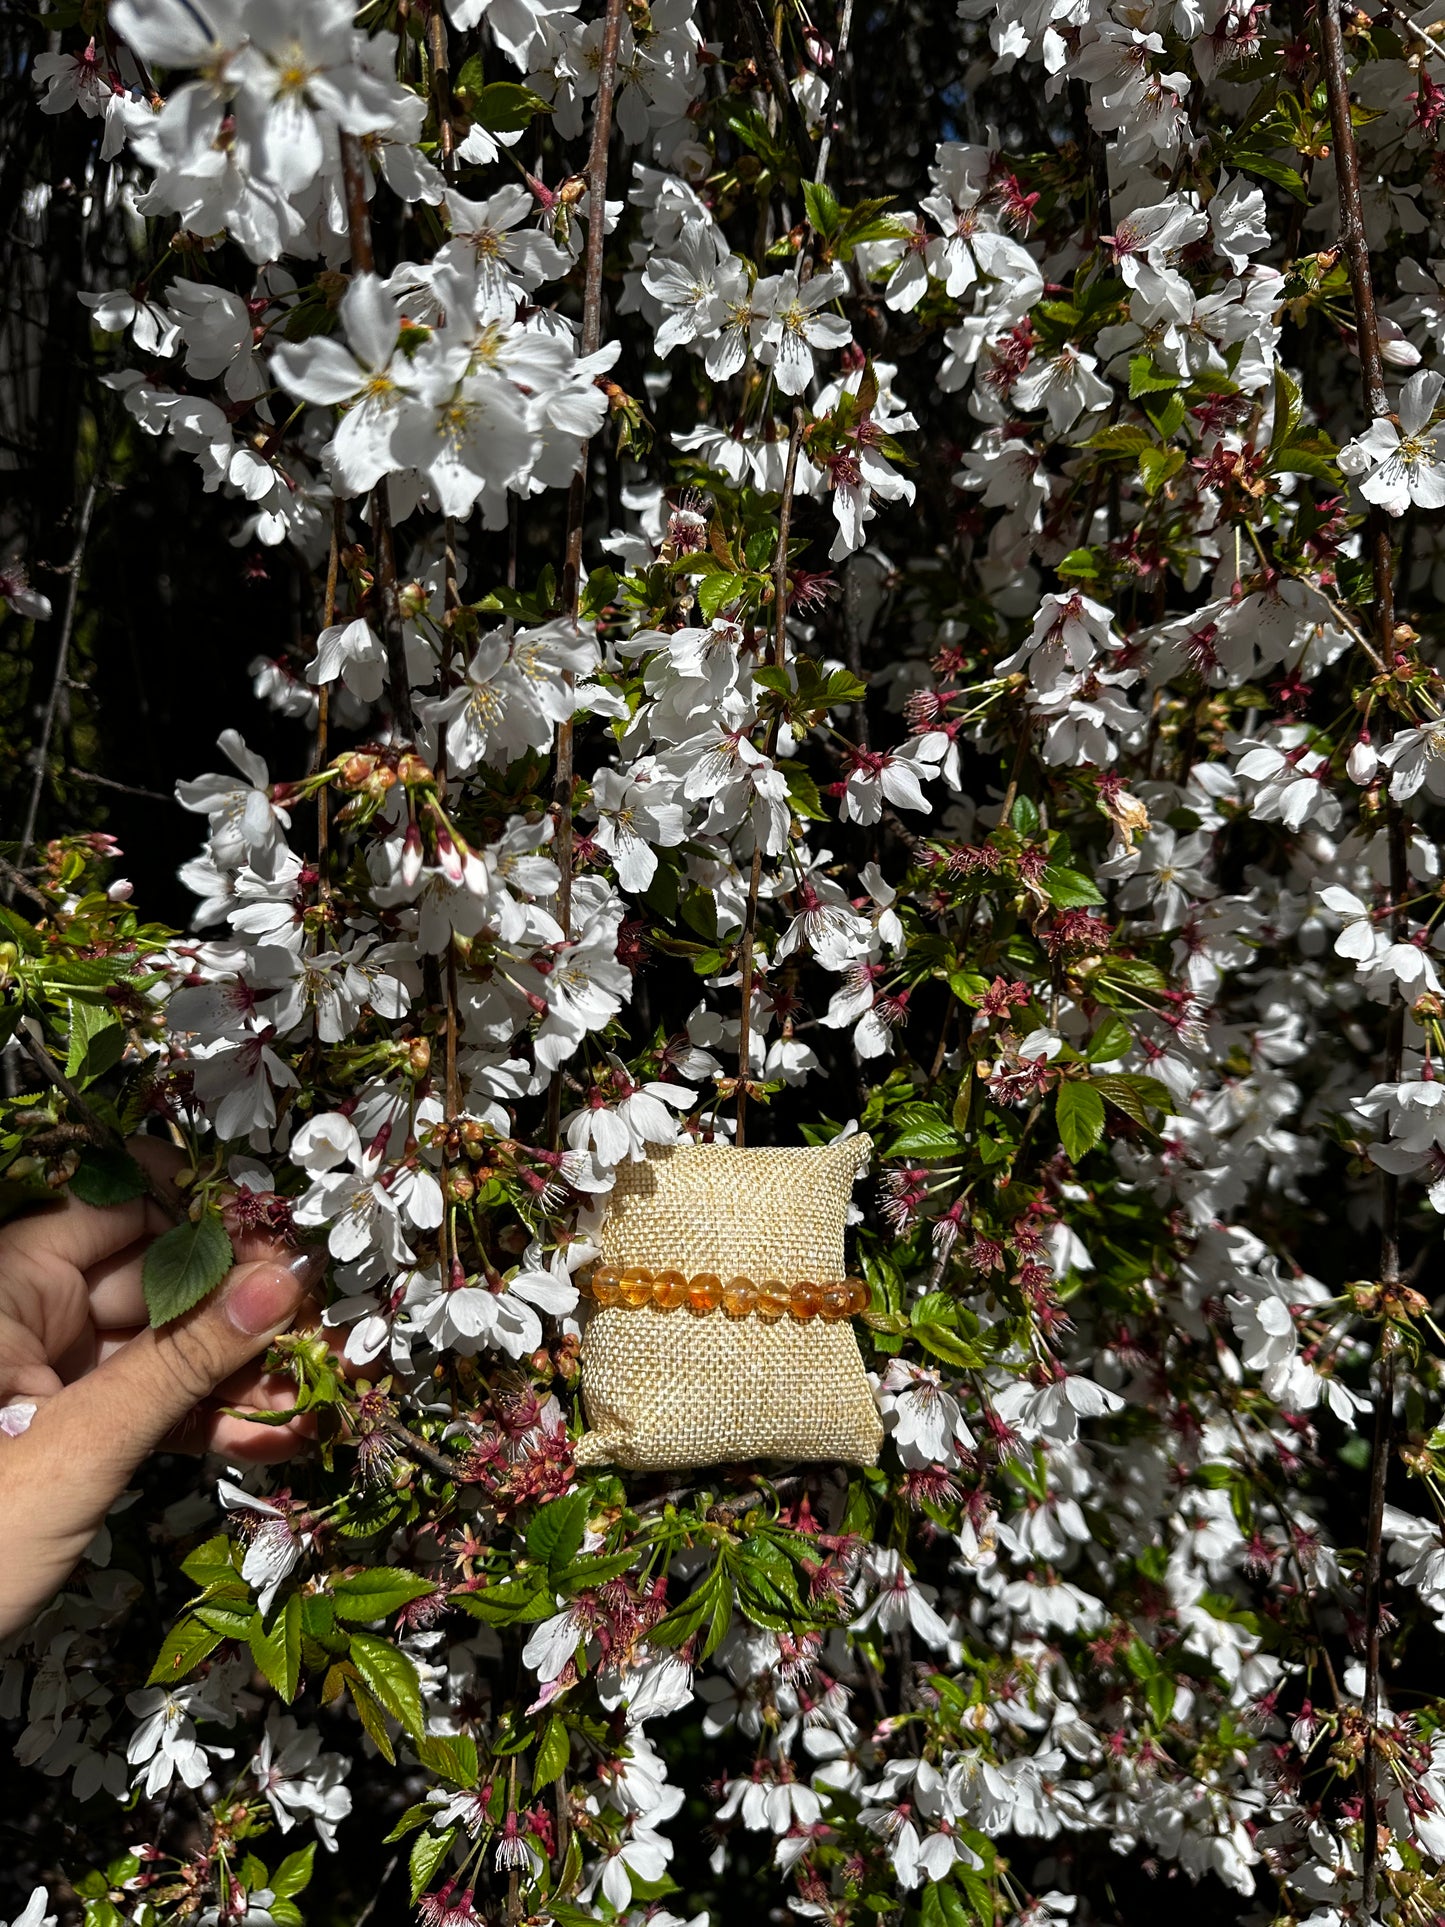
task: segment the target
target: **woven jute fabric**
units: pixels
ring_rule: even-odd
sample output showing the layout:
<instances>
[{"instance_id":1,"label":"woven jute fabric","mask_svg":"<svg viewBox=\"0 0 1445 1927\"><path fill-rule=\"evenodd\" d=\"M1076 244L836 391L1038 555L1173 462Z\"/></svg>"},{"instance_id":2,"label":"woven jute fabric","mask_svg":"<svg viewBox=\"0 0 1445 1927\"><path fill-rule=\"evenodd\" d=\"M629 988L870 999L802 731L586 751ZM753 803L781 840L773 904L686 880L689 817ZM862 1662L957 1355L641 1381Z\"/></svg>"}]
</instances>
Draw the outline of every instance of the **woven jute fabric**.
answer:
<instances>
[{"instance_id":1,"label":"woven jute fabric","mask_svg":"<svg viewBox=\"0 0 1445 1927\"><path fill-rule=\"evenodd\" d=\"M684 1310L594 1309L582 1338L582 1385L590 1429L578 1444L577 1461L639 1470L682 1469L761 1458L873 1464L883 1433L850 1322L730 1319L721 1310L699 1318ZM637 1265L792 1283L843 1278L846 1216L854 1178L872 1148L868 1137L856 1136L823 1148L747 1149L684 1145L620 1168L601 1237L605 1263Z\"/></svg>"}]
</instances>

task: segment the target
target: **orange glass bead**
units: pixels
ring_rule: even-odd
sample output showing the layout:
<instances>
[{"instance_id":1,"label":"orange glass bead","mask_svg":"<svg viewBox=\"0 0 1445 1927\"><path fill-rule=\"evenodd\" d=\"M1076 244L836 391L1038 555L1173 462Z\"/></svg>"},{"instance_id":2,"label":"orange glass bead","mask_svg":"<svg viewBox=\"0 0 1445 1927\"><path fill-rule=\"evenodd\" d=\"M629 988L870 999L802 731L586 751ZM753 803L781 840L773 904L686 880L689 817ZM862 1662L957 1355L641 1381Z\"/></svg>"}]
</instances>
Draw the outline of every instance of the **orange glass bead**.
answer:
<instances>
[{"instance_id":1,"label":"orange glass bead","mask_svg":"<svg viewBox=\"0 0 1445 1927\"><path fill-rule=\"evenodd\" d=\"M823 1300L821 1288L813 1281L801 1281L791 1289L789 1311L793 1319L799 1322L809 1322L821 1313Z\"/></svg>"},{"instance_id":2,"label":"orange glass bead","mask_svg":"<svg viewBox=\"0 0 1445 1927\"><path fill-rule=\"evenodd\" d=\"M851 1316L851 1292L846 1284L840 1281L829 1281L822 1286L822 1314L825 1319L837 1320Z\"/></svg>"},{"instance_id":3,"label":"orange glass bead","mask_svg":"<svg viewBox=\"0 0 1445 1927\"><path fill-rule=\"evenodd\" d=\"M856 1316L866 1311L871 1303L871 1291L865 1281L855 1277L844 1280L845 1289L850 1293L850 1315Z\"/></svg>"},{"instance_id":4,"label":"orange glass bead","mask_svg":"<svg viewBox=\"0 0 1445 1927\"><path fill-rule=\"evenodd\" d=\"M621 1273L618 1268L610 1266L597 1266L592 1273L590 1283L590 1295L602 1307L616 1306L620 1301L620 1287Z\"/></svg>"},{"instance_id":5,"label":"orange glass bead","mask_svg":"<svg viewBox=\"0 0 1445 1927\"><path fill-rule=\"evenodd\" d=\"M722 1306L728 1317L741 1318L748 1316L755 1307L757 1299L757 1288L751 1280L744 1276L736 1276L727 1283L722 1292Z\"/></svg>"},{"instance_id":6,"label":"orange glass bead","mask_svg":"<svg viewBox=\"0 0 1445 1927\"><path fill-rule=\"evenodd\" d=\"M628 1267L622 1272L619 1286L621 1302L631 1308L637 1308L647 1304L652 1296L654 1281L653 1272L646 1267Z\"/></svg>"},{"instance_id":7,"label":"orange glass bead","mask_svg":"<svg viewBox=\"0 0 1445 1927\"><path fill-rule=\"evenodd\" d=\"M689 1284L686 1301L687 1309L695 1315L701 1316L715 1311L721 1302L722 1294L722 1280L715 1274L703 1273L694 1275Z\"/></svg>"},{"instance_id":8,"label":"orange glass bead","mask_svg":"<svg viewBox=\"0 0 1445 1927\"><path fill-rule=\"evenodd\" d=\"M758 1286L755 1308L756 1316L768 1324L776 1323L787 1314L790 1308L790 1295L787 1287L780 1280L767 1280Z\"/></svg>"},{"instance_id":9,"label":"orange glass bead","mask_svg":"<svg viewBox=\"0 0 1445 1927\"><path fill-rule=\"evenodd\" d=\"M654 1305L660 1310L671 1311L681 1306L687 1298L689 1289L688 1281L685 1275L675 1270L666 1270L657 1273L654 1278L652 1297Z\"/></svg>"}]
</instances>

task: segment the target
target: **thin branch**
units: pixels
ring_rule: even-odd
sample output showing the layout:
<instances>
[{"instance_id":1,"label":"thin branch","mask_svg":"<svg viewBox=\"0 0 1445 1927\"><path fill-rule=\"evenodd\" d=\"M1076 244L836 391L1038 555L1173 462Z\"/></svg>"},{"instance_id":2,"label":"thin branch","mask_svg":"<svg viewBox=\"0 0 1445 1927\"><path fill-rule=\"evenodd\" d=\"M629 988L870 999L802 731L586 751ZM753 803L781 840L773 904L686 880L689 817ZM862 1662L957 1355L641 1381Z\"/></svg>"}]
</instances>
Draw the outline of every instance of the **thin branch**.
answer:
<instances>
[{"instance_id":1,"label":"thin branch","mask_svg":"<svg viewBox=\"0 0 1445 1927\"><path fill-rule=\"evenodd\" d=\"M841 84L842 66L850 38L853 12L853 0L843 0L835 45L833 51L833 67L827 100L821 124L821 138L815 164L814 179L815 185L821 185L825 179L830 155L834 117L836 112Z\"/></svg>"},{"instance_id":2,"label":"thin branch","mask_svg":"<svg viewBox=\"0 0 1445 1927\"><path fill-rule=\"evenodd\" d=\"M345 508L338 497L334 502L323 611L323 632L334 625L336 611L340 553L345 538ZM330 791L324 783L317 791L317 842L319 893L324 898L329 890ZM329 756L329 685L324 682L319 685L314 767L318 772L325 767Z\"/></svg>"},{"instance_id":3,"label":"thin branch","mask_svg":"<svg viewBox=\"0 0 1445 1927\"><path fill-rule=\"evenodd\" d=\"M765 79L786 123L791 143L798 157L800 174L807 179L812 159L810 139L800 107L787 81L778 48L758 0L736 0L736 8L753 49L754 57L761 74Z\"/></svg>"},{"instance_id":4,"label":"thin branch","mask_svg":"<svg viewBox=\"0 0 1445 1927\"><path fill-rule=\"evenodd\" d=\"M75 766L67 766L66 774L74 780L101 787L142 800L150 800L169 805L174 802L174 798L164 793L127 784Z\"/></svg>"},{"instance_id":5,"label":"thin branch","mask_svg":"<svg viewBox=\"0 0 1445 1927\"><path fill-rule=\"evenodd\" d=\"M1395 1353L1387 1299L1381 1306L1381 1355L1370 1473L1363 1576L1365 1628L1364 1746L1361 1767L1363 1784L1362 1905L1366 1921L1376 1918L1379 1862L1378 1724L1381 1680L1383 1525L1388 1466L1392 1447ZM1373 420L1386 415L1388 405L1341 26L1337 0L1323 0L1318 9L1321 51L1331 117L1340 214L1340 235L1351 281L1365 407ZM1395 658L1394 557L1387 516L1372 506L1367 526L1367 543L1372 565L1377 649L1385 665ZM1398 943L1408 939L1408 857L1402 812L1397 801L1387 801L1387 841L1393 936ZM1400 1276L1398 1177L1382 1172L1380 1285L1395 1286ZM1383 1081L1397 1084L1401 1075L1404 1034L1404 1005L1398 986L1389 1012Z\"/></svg>"},{"instance_id":6,"label":"thin branch","mask_svg":"<svg viewBox=\"0 0 1445 1927\"><path fill-rule=\"evenodd\" d=\"M409 743L415 737L415 724L397 589L395 556L387 480L383 477L369 497L369 513L376 561L375 582L381 633L387 664L388 697L398 738ZM353 273L374 272L375 258L365 188L365 165L359 141L353 134L341 133L340 143Z\"/></svg>"},{"instance_id":7,"label":"thin branch","mask_svg":"<svg viewBox=\"0 0 1445 1927\"><path fill-rule=\"evenodd\" d=\"M762 865L762 846L756 832L740 946L738 1065L735 1144L745 1148L745 1118L749 1068L754 954ZM804 410L794 409L779 515L779 536L774 565L774 621L769 658L770 667L782 668L786 659L787 570L792 510L798 460L805 422ZM771 759L776 749L780 723L780 714L775 712L765 741L765 754Z\"/></svg>"},{"instance_id":8,"label":"thin branch","mask_svg":"<svg viewBox=\"0 0 1445 1927\"><path fill-rule=\"evenodd\" d=\"M64 1097L91 1141L99 1147L131 1155L122 1134L106 1124L93 1109L84 1095L61 1069L44 1046L37 1043L22 1022L11 1035L11 1040L35 1070ZM183 1213L175 1193L161 1183L138 1160L134 1160L144 1176L147 1193L172 1221L179 1222Z\"/></svg>"},{"instance_id":9,"label":"thin branch","mask_svg":"<svg viewBox=\"0 0 1445 1927\"><path fill-rule=\"evenodd\" d=\"M34 841L41 800L48 772L50 748L61 692L66 683L69 653L74 627L82 562L100 482L100 467L99 463L86 491L81 511L76 540L70 560L65 566L66 591L53 678L42 718L40 735L35 751L35 768L17 860L22 867Z\"/></svg>"},{"instance_id":10,"label":"thin branch","mask_svg":"<svg viewBox=\"0 0 1445 1927\"><path fill-rule=\"evenodd\" d=\"M595 353L600 344L608 162L620 35L625 8L624 0L608 0L599 60L597 96L587 171L588 217L581 354L585 358ZM559 725L555 757L552 805L555 826L554 855L559 874L557 921L570 941L573 843L572 798L575 772L573 723L570 718ZM575 626L579 616L582 545L591 439L582 442L580 461L569 490L562 586L562 605ZM562 1082L560 1069L554 1073L548 1091L546 1142L552 1150L559 1143Z\"/></svg>"}]
</instances>

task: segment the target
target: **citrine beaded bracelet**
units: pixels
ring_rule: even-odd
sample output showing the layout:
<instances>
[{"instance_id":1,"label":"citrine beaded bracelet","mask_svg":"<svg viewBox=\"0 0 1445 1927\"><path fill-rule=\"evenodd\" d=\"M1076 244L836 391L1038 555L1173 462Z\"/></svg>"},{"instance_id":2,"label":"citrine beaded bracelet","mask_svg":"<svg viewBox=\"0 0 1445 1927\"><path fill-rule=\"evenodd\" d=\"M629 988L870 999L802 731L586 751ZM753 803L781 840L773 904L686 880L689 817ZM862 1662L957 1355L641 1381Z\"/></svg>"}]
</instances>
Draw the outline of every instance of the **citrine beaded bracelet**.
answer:
<instances>
[{"instance_id":1,"label":"citrine beaded bracelet","mask_svg":"<svg viewBox=\"0 0 1445 1927\"><path fill-rule=\"evenodd\" d=\"M665 1312L682 1308L699 1317L719 1309L733 1320L754 1316L771 1325L786 1316L801 1324L818 1317L834 1322L866 1311L871 1295L868 1286L858 1278L820 1282L802 1281L790 1287L773 1278L757 1283L745 1276L735 1276L725 1283L718 1274L700 1273L689 1277L677 1270L599 1265L581 1287L601 1307L653 1308Z\"/></svg>"}]
</instances>

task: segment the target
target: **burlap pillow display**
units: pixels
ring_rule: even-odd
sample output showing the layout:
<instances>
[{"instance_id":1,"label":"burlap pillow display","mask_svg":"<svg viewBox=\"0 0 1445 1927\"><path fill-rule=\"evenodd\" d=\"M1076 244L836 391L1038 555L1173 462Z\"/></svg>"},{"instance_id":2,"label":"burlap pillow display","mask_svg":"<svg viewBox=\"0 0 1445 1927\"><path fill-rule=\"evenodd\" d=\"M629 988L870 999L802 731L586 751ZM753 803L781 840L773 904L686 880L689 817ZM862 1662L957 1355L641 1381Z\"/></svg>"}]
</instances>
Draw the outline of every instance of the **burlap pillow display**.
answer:
<instances>
[{"instance_id":1,"label":"burlap pillow display","mask_svg":"<svg viewBox=\"0 0 1445 1927\"><path fill-rule=\"evenodd\" d=\"M665 1310L651 1303L592 1307L582 1341L582 1388L590 1427L577 1446L576 1461L639 1470L684 1469L763 1458L874 1464L883 1434L849 1317L731 1317L720 1307L698 1316L684 1304ZM620 1167L602 1233L603 1264L613 1268L646 1267L655 1273L775 1280L788 1288L844 1279L844 1234L853 1181L872 1149L867 1136L854 1136L822 1148L739 1148L683 1145Z\"/></svg>"}]
</instances>

